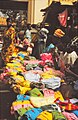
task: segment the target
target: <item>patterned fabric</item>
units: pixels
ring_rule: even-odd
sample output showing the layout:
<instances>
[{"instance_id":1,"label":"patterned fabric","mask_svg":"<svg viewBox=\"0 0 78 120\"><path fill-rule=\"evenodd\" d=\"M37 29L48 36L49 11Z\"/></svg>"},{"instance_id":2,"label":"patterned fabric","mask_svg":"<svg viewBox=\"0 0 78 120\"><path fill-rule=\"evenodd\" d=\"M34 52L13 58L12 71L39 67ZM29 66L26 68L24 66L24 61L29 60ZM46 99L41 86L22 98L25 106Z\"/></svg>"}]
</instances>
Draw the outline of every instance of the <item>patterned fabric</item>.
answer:
<instances>
[{"instance_id":1,"label":"patterned fabric","mask_svg":"<svg viewBox=\"0 0 78 120\"><path fill-rule=\"evenodd\" d=\"M15 34L15 30L11 25L11 27L4 31L3 45L2 50L2 57L5 62L9 62L10 56L11 58L13 51L14 53L15 48L14 45L15 41L15 37L16 33Z\"/></svg>"},{"instance_id":2,"label":"patterned fabric","mask_svg":"<svg viewBox=\"0 0 78 120\"><path fill-rule=\"evenodd\" d=\"M42 111L38 116L36 119L37 120L53 120L53 118L52 113L49 113L49 112L45 110L46 111Z\"/></svg>"},{"instance_id":3,"label":"patterned fabric","mask_svg":"<svg viewBox=\"0 0 78 120\"><path fill-rule=\"evenodd\" d=\"M63 112L63 115L69 120L78 120L77 116L73 113L65 112Z\"/></svg>"}]
</instances>

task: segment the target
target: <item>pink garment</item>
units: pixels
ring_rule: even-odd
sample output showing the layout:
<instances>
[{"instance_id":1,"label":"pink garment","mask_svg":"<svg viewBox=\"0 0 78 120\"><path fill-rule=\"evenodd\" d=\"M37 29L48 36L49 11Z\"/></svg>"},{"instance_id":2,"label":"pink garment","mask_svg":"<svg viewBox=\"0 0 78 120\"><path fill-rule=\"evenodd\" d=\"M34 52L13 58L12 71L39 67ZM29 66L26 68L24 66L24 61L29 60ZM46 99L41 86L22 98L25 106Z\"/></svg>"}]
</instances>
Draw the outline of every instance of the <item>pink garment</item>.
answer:
<instances>
[{"instance_id":1,"label":"pink garment","mask_svg":"<svg viewBox=\"0 0 78 120\"><path fill-rule=\"evenodd\" d=\"M24 65L29 64L38 64L42 61L36 60L31 60L27 61L29 60L24 60Z\"/></svg>"},{"instance_id":2,"label":"pink garment","mask_svg":"<svg viewBox=\"0 0 78 120\"><path fill-rule=\"evenodd\" d=\"M47 88L43 89L44 98L45 97L54 96L54 91L49 89L45 89Z\"/></svg>"},{"instance_id":3,"label":"pink garment","mask_svg":"<svg viewBox=\"0 0 78 120\"><path fill-rule=\"evenodd\" d=\"M14 111L16 111L21 108L32 108L34 107L30 104L23 104L25 103L22 104L14 105L13 108Z\"/></svg>"},{"instance_id":4,"label":"pink garment","mask_svg":"<svg viewBox=\"0 0 78 120\"><path fill-rule=\"evenodd\" d=\"M30 44L29 40L25 38L23 41L23 44L26 45L30 45Z\"/></svg>"},{"instance_id":5,"label":"pink garment","mask_svg":"<svg viewBox=\"0 0 78 120\"><path fill-rule=\"evenodd\" d=\"M30 70L32 73L39 74L39 75L43 73L43 71L41 70Z\"/></svg>"},{"instance_id":6,"label":"pink garment","mask_svg":"<svg viewBox=\"0 0 78 120\"><path fill-rule=\"evenodd\" d=\"M78 117L73 113L66 112L62 112L65 117L69 120L78 120Z\"/></svg>"},{"instance_id":7,"label":"pink garment","mask_svg":"<svg viewBox=\"0 0 78 120\"><path fill-rule=\"evenodd\" d=\"M40 53L41 60L43 60L45 62L49 62L53 63L53 61L52 54L50 53L42 53L41 55Z\"/></svg>"}]
</instances>

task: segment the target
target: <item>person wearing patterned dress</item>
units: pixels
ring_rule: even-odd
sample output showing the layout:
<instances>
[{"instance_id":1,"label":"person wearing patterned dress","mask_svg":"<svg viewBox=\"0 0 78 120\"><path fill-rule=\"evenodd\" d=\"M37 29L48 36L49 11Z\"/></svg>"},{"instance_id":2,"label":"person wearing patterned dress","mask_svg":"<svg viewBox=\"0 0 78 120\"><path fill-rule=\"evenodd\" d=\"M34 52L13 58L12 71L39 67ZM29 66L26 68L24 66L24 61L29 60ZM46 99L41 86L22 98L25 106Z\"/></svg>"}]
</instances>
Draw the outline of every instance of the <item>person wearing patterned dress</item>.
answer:
<instances>
[{"instance_id":1,"label":"person wearing patterned dress","mask_svg":"<svg viewBox=\"0 0 78 120\"><path fill-rule=\"evenodd\" d=\"M7 28L4 32L3 39L3 44L1 54L2 58L4 61L5 62L9 62L12 55L15 49L16 38L15 40L16 36L16 34L15 30L12 25L12 21L11 18L7 18L6 23L7 21Z\"/></svg>"}]
</instances>

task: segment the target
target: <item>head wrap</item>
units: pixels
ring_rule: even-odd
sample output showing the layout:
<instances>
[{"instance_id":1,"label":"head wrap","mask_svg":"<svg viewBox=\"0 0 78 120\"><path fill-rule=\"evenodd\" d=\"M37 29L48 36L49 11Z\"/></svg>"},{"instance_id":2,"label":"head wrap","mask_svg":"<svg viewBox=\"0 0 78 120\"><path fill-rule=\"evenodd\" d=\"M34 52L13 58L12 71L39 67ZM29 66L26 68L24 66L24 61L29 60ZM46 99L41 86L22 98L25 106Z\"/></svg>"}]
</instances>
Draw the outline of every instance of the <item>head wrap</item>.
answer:
<instances>
[{"instance_id":1,"label":"head wrap","mask_svg":"<svg viewBox=\"0 0 78 120\"><path fill-rule=\"evenodd\" d=\"M11 18L7 18L6 21L7 22L12 22L12 19Z\"/></svg>"},{"instance_id":2,"label":"head wrap","mask_svg":"<svg viewBox=\"0 0 78 120\"><path fill-rule=\"evenodd\" d=\"M47 51L49 51L51 49L55 48L55 47L52 43L48 46Z\"/></svg>"}]
</instances>

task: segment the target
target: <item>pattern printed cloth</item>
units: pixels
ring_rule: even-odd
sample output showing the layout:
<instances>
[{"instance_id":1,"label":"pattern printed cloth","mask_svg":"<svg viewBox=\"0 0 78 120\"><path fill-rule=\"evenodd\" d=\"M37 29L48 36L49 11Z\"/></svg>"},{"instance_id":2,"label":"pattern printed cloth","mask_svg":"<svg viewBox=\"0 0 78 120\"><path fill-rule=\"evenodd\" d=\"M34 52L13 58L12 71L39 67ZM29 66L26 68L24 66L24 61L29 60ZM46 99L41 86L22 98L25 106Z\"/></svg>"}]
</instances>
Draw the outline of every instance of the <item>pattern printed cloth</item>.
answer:
<instances>
[{"instance_id":1,"label":"pattern printed cloth","mask_svg":"<svg viewBox=\"0 0 78 120\"><path fill-rule=\"evenodd\" d=\"M15 34L15 29L11 26L9 29L5 30L4 35L3 43L2 52L2 57L4 61L9 62L10 57L10 55L11 57L14 52L15 48L14 43L15 45L15 38L16 32Z\"/></svg>"}]
</instances>

